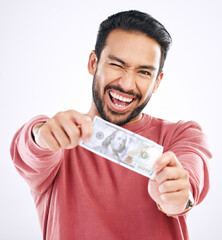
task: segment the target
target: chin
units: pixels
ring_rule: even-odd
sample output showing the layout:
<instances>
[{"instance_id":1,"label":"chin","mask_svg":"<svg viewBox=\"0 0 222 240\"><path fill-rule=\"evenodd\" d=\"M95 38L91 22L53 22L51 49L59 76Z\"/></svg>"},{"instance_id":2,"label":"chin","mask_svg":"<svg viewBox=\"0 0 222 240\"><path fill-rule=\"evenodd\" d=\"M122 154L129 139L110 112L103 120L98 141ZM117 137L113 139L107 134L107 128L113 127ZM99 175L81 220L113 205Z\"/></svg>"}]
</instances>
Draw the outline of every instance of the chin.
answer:
<instances>
[{"instance_id":1,"label":"chin","mask_svg":"<svg viewBox=\"0 0 222 240\"><path fill-rule=\"evenodd\" d=\"M110 114L105 113L104 116L102 116L103 119L108 121L112 123L120 126L123 125L127 124L129 122L133 119L133 116L130 114L126 115L128 114L117 113L113 113L115 114L109 113Z\"/></svg>"}]
</instances>

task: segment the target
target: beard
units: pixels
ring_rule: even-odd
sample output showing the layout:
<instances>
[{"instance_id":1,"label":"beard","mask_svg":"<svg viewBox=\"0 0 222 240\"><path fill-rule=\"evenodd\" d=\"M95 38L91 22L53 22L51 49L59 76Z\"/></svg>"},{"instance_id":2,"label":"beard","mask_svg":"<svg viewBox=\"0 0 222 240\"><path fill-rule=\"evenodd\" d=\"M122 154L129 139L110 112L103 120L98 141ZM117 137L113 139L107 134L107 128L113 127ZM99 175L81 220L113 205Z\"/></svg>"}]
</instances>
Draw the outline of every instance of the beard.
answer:
<instances>
[{"instance_id":1,"label":"beard","mask_svg":"<svg viewBox=\"0 0 222 240\"><path fill-rule=\"evenodd\" d=\"M140 114L149 101L151 97L151 94L138 106L129 114L116 112L109 108L108 107L105 111L105 106L104 101L100 95L100 86L95 73L93 80L92 91L93 99L99 114L105 120L118 125L120 126L125 124L129 122L133 119ZM123 93L129 94L138 97L136 98L140 101L142 98L141 94L136 93L132 91L125 92L119 85L114 85L108 84L104 89L104 94L109 89L114 89L119 91Z\"/></svg>"}]
</instances>

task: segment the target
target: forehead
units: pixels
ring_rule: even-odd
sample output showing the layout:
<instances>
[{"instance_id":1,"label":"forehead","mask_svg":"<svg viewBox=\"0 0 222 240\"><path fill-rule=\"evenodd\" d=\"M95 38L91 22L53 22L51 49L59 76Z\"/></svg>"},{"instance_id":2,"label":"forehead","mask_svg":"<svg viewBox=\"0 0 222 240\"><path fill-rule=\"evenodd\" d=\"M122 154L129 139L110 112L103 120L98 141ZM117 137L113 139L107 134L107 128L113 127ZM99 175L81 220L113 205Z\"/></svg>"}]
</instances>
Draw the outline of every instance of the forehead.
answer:
<instances>
[{"instance_id":1,"label":"forehead","mask_svg":"<svg viewBox=\"0 0 222 240\"><path fill-rule=\"evenodd\" d=\"M126 138L126 134L125 133L121 131L117 131L115 135L116 139L117 137Z\"/></svg>"},{"instance_id":2,"label":"forehead","mask_svg":"<svg viewBox=\"0 0 222 240\"><path fill-rule=\"evenodd\" d=\"M111 54L120 58L131 65L138 64L142 65L146 64L150 64L154 65L158 67L160 61L161 53L161 48L159 44L153 39L140 32L131 32L123 30L117 29L111 32L108 36L106 40L106 44L102 52L101 57L105 58Z\"/></svg>"}]
</instances>

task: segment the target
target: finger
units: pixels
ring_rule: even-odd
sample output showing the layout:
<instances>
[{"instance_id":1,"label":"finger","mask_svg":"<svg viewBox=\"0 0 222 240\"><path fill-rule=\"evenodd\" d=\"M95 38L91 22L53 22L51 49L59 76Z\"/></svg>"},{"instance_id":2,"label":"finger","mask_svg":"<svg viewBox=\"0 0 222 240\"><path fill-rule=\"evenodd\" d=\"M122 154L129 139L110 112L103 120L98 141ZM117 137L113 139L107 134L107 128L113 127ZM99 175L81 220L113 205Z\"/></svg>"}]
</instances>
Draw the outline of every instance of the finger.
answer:
<instances>
[{"instance_id":1,"label":"finger","mask_svg":"<svg viewBox=\"0 0 222 240\"><path fill-rule=\"evenodd\" d=\"M170 180L166 181L159 185L159 191L161 194L166 193L170 193L179 191L187 189L189 189L189 181L188 183L185 179L182 179L178 180Z\"/></svg>"},{"instance_id":2,"label":"finger","mask_svg":"<svg viewBox=\"0 0 222 240\"><path fill-rule=\"evenodd\" d=\"M187 179L190 178L188 172L181 167L180 166L176 167L170 167L166 166L162 171L157 173L155 177L156 182L160 185L162 183L168 180Z\"/></svg>"},{"instance_id":3,"label":"finger","mask_svg":"<svg viewBox=\"0 0 222 240\"><path fill-rule=\"evenodd\" d=\"M50 121L50 125L51 131L54 136L59 144L61 148L66 149L71 143L70 139L68 135L64 129L63 130L63 126L59 125L62 123L58 123L55 119L51 119Z\"/></svg>"},{"instance_id":4,"label":"finger","mask_svg":"<svg viewBox=\"0 0 222 240\"><path fill-rule=\"evenodd\" d=\"M93 124L91 118L90 118L87 116L86 116L81 126L81 139L84 141L82 142L86 142L89 141L92 135L93 131Z\"/></svg>"},{"instance_id":5,"label":"finger","mask_svg":"<svg viewBox=\"0 0 222 240\"><path fill-rule=\"evenodd\" d=\"M179 164L179 163L176 156L173 152L168 151L168 152L163 153L156 161L154 164L153 168L156 173L160 172L163 169L167 166L175 166Z\"/></svg>"},{"instance_id":6,"label":"finger","mask_svg":"<svg viewBox=\"0 0 222 240\"><path fill-rule=\"evenodd\" d=\"M160 196L163 202L164 201L165 203L176 204L186 203L186 202L189 197L189 191L188 191L185 189L183 189L183 190L175 192L165 193L161 194L161 196Z\"/></svg>"},{"instance_id":7,"label":"finger","mask_svg":"<svg viewBox=\"0 0 222 240\"><path fill-rule=\"evenodd\" d=\"M44 126L39 129L39 132L36 139L36 142L40 147L54 151L57 151L60 147L60 145L48 127Z\"/></svg>"},{"instance_id":8,"label":"finger","mask_svg":"<svg viewBox=\"0 0 222 240\"><path fill-rule=\"evenodd\" d=\"M81 114L77 112L75 112L75 121L78 125L79 127L80 125L81 135L81 139L85 142L89 141L90 137L91 138L93 131L93 126L91 118L89 116Z\"/></svg>"},{"instance_id":9,"label":"finger","mask_svg":"<svg viewBox=\"0 0 222 240\"><path fill-rule=\"evenodd\" d=\"M90 117L85 114L80 113L74 110L68 110L67 113L70 114L73 120L76 124L80 126L82 125L87 121L92 121Z\"/></svg>"},{"instance_id":10,"label":"finger","mask_svg":"<svg viewBox=\"0 0 222 240\"><path fill-rule=\"evenodd\" d=\"M73 123L71 119L63 119L62 121L62 125L63 129L66 133L69 139L69 146L67 146L68 149L73 148L78 145L80 140L81 134L81 130L78 126L77 127L75 123Z\"/></svg>"},{"instance_id":11,"label":"finger","mask_svg":"<svg viewBox=\"0 0 222 240\"><path fill-rule=\"evenodd\" d=\"M84 114L82 114L74 110L69 110L67 111L58 113L56 117L59 119L59 122L64 122L66 118L67 121L67 116L69 116L69 117L78 128L79 126L80 134L80 138L85 142L89 140L92 134L93 129L92 122L91 118L88 116ZM63 123L63 126L69 136L69 137L74 134L72 132L73 130L76 134L77 129L74 127L74 130L71 129L71 126L74 126L70 124L71 123L67 124Z\"/></svg>"}]
</instances>

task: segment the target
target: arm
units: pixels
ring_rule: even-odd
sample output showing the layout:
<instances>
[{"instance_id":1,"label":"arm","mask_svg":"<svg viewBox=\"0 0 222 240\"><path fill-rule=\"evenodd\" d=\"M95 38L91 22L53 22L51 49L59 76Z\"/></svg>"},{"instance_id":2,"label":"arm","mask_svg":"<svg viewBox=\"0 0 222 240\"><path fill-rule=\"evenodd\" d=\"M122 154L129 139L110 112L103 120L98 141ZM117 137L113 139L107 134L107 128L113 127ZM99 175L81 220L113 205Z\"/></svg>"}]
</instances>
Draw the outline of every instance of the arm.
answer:
<instances>
[{"instance_id":1,"label":"arm","mask_svg":"<svg viewBox=\"0 0 222 240\"><path fill-rule=\"evenodd\" d=\"M23 126L22 128L18 130L13 139L10 150L12 158L16 168L29 185L32 191L39 193L43 193L51 184L58 171L61 164L64 151L66 149L74 148L78 144L81 139L85 141L91 136L92 130L92 123L90 118L73 110L70 111L59 113L50 119L44 116L41 116L34 118Z\"/></svg>"}]
</instances>

